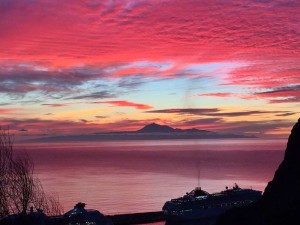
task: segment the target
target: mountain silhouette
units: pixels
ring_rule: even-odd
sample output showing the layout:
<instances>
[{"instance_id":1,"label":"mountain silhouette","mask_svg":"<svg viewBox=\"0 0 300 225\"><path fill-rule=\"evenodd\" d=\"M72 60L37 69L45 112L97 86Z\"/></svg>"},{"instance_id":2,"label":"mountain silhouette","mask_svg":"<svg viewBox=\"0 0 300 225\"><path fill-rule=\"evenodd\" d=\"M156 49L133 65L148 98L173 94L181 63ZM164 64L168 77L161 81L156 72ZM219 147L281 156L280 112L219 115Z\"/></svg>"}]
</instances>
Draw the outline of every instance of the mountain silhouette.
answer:
<instances>
[{"instance_id":1,"label":"mountain silhouette","mask_svg":"<svg viewBox=\"0 0 300 225\"><path fill-rule=\"evenodd\" d=\"M53 142L76 141L93 141L116 140L151 140L174 139L207 139L230 138L257 138L254 136L248 136L239 134L225 133L214 132L210 131L193 128L189 129L183 129L173 128L169 126L165 125L160 125L155 123L151 123L138 130L134 131L125 131L105 132L90 134L71 135L55 136L51 136L40 138L26 140L26 142Z\"/></svg>"},{"instance_id":2,"label":"mountain silhouette","mask_svg":"<svg viewBox=\"0 0 300 225\"><path fill-rule=\"evenodd\" d=\"M175 130L175 129L166 125L160 125L155 123L151 123L151 124L145 126L141 129L136 131L137 132L143 133L150 132L174 132Z\"/></svg>"},{"instance_id":3,"label":"mountain silhouette","mask_svg":"<svg viewBox=\"0 0 300 225\"><path fill-rule=\"evenodd\" d=\"M191 133L195 132L195 133L199 132L203 133L204 132L210 132L210 131L195 129L197 128L187 129L183 129L173 128L169 126L165 125L160 125L155 123L151 123L136 131L136 132L141 133L164 132L168 133L177 132L191 132Z\"/></svg>"}]
</instances>

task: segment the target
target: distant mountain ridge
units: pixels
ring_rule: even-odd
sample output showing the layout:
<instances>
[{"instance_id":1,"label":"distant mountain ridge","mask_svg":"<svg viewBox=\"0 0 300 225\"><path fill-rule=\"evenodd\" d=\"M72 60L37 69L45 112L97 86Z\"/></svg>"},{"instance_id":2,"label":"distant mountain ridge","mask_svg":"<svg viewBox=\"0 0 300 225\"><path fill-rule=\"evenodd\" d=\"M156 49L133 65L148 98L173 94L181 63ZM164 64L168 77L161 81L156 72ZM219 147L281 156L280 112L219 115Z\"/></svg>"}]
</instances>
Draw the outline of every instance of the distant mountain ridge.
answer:
<instances>
[{"instance_id":1,"label":"distant mountain ridge","mask_svg":"<svg viewBox=\"0 0 300 225\"><path fill-rule=\"evenodd\" d=\"M135 131L140 133L149 132L174 132L175 130L175 129L166 125L161 125L154 123L150 123L152 124L149 124L145 126L139 130Z\"/></svg>"},{"instance_id":2,"label":"distant mountain ridge","mask_svg":"<svg viewBox=\"0 0 300 225\"><path fill-rule=\"evenodd\" d=\"M197 128L187 129L183 129L173 128L169 126L165 125L161 125L154 123L152 123L145 126L139 130L138 130L135 132L142 133L160 132L170 132L168 133L175 132L206 132L210 132L210 131L195 129Z\"/></svg>"},{"instance_id":3,"label":"distant mountain ridge","mask_svg":"<svg viewBox=\"0 0 300 225\"><path fill-rule=\"evenodd\" d=\"M160 125L155 123L151 123L138 130L134 131L120 131L101 133L88 134L76 135L51 136L34 139L26 140L26 142L53 142L76 141L94 141L117 140L153 140L176 139L209 139L232 138L257 138L254 136L248 136L239 134L225 133L221 133L198 129L194 128L188 129L183 129L173 128L169 126L165 125Z\"/></svg>"}]
</instances>

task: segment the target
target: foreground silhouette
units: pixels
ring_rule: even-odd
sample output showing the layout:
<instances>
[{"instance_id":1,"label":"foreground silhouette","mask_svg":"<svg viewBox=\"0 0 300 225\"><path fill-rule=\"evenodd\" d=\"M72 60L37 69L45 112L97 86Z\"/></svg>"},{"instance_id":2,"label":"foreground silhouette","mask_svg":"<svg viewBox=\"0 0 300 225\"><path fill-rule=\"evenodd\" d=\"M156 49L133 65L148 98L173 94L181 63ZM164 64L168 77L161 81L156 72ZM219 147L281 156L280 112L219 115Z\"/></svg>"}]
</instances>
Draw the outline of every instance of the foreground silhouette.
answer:
<instances>
[{"instance_id":1,"label":"foreground silhouette","mask_svg":"<svg viewBox=\"0 0 300 225\"><path fill-rule=\"evenodd\" d=\"M25 151L16 154L14 150L13 135L9 133L9 129L4 129L0 127L0 224L4 223L11 223L24 225L27 224L33 225L29 221L44 221L45 213L48 215L58 215L62 213L62 208L57 198L47 195L44 191L41 183L34 173L34 166L33 162L29 156Z\"/></svg>"},{"instance_id":2,"label":"foreground silhouette","mask_svg":"<svg viewBox=\"0 0 300 225\"><path fill-rule=\"evenodd\" d=\"M261 199L257 202L249 206L228 211L219 218L217 225L290 225L299 224L300 219L299 215L300 207L300 118L294 126L289 137L284 159L277 170L272 181L269 182Z\"/></svg>"}]
</instances>

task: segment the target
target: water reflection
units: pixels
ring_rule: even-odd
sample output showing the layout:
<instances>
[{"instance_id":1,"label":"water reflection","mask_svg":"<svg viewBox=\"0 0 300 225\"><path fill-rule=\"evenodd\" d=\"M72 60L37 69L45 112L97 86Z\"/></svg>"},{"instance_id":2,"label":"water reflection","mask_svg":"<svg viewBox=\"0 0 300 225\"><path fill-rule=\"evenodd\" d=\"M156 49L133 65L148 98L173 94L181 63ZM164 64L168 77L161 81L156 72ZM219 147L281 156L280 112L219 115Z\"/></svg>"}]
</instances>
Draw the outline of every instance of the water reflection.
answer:
<instances>
[{"instance_id":1,"label":"water reflection","mask_svg":"<svg viewBox=\"0 0 300 225\"><path fill-rule=\"evenodd\" d=\"M46 192L57 193L66 211L72 208L76 202L85 202L89 208L96 209L107 215L140 212L159 211L165 202L182 195L200 185L210 193L219 191L236 182L242 187L264 190L267 183L273 176L274 172L283 158L285 141L280 142L276 141L244 140L205 140L197 141L193 140L171 141L139 141L99 143L70 143L29 145L25 147L34 160L35 170L43 184ZM200 184L198 185L198 176L200 170Z\"/></svg>"}]
</instances>

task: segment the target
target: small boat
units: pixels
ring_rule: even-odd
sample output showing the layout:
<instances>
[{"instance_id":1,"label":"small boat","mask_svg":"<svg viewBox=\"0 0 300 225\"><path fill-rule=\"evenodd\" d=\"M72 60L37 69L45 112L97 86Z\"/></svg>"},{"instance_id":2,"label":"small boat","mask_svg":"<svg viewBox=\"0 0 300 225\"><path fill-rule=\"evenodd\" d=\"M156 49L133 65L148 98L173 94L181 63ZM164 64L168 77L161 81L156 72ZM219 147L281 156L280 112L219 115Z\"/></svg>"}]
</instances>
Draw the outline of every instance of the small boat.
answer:
<instances>
[{"instance_id":1,"label":"small boat","mask_svg":"<svg viewBox=\"0 0 300 225\"><path fill-rule=\"evenodd\" d=\"M231 188L226 187L226 189L220 192L210 194L199 187L196 188L182 197L177 198L166 202L162 208L167 222L170 221L180 221L197 220L210 218L217 217L224 212L234 207L244 206L258 200L262 196L262 192L257 190L247 189L242 189L236 184Z\"/></svg>"}]
</instances>

